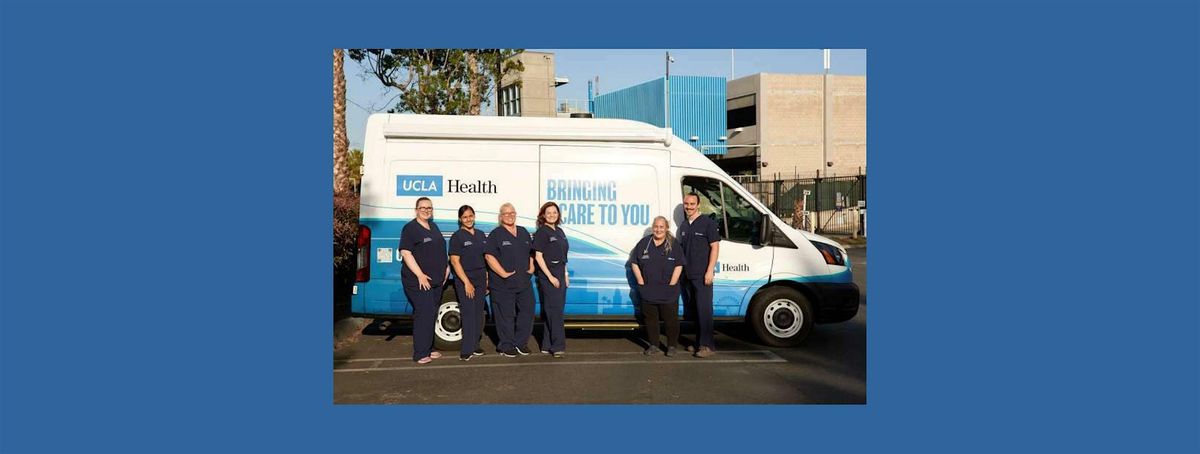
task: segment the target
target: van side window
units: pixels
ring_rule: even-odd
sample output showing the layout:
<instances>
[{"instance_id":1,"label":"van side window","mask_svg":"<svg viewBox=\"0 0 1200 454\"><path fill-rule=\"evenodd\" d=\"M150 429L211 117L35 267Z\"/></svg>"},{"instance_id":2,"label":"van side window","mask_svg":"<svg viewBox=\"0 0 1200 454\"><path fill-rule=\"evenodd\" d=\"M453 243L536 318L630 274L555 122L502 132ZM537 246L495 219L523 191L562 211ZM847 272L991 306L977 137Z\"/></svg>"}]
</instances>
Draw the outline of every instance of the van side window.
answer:
<instances>
[{"instance_id":1,"label":"van side window","mask_svg":"<svg viewBox=\"0 0 1200 454\"><path fill-rule=\"evenodd\" d=\"M721 183L714 179L699 177L685 177L682 182L683 196L693 192L697 193L699 197L699 211L702 216L707 216L715 221L722 238L726 238L727 227L725 223Z\"/></svg>"},{"instance_id":2,"label":"van side window","mask_svg":"<svg viewBox=\"0 0 1200 454\"><path fill-rule=\"evenodd\" d=\"M682 182L683 195L694 192L700 195L699 212L710 217L717 222L719 232L723 239L750 244L757 242L758 223L761 222L761 215L750 203L731 189L715 179L700 177L685 177Z\"/></svg>"}]
</instances>

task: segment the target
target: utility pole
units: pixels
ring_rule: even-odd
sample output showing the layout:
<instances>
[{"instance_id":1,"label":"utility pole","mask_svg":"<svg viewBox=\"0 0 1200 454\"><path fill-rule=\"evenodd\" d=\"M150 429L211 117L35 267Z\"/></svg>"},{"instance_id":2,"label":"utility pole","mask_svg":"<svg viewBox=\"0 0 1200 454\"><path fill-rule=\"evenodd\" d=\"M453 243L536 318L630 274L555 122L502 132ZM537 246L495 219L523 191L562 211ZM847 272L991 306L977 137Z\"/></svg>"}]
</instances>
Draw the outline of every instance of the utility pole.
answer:
<instances>
[{"instance_id":1,"label":"utility pole","mask_svg":"<svg viewBox=\"0 0 1200 454\"><path fill-rule=\"evenodd\" d=\"M665 59L666 69L664 81L664 102L665 128L671 128L670 114L670 110L669 106L670 102L669 76L670 64L674 61L667 50Z\"/></svg>"},{"instance_id":2,"label":"utility pole","mask_svg":"<svg viewBox=\"0 0 1200 454\"><path fill-rule=\"evenodd\" d=\"M826 175L831 166L828 157L829 130L828 125L830 118L830 106L828 100L829 95L828 83L830 64L830 49L823 49L823 62L824 72L822 81L823 91L822 90L823 112L823 123L822 160L820 167L825 170Z\"/></svg>"}]
</instances>

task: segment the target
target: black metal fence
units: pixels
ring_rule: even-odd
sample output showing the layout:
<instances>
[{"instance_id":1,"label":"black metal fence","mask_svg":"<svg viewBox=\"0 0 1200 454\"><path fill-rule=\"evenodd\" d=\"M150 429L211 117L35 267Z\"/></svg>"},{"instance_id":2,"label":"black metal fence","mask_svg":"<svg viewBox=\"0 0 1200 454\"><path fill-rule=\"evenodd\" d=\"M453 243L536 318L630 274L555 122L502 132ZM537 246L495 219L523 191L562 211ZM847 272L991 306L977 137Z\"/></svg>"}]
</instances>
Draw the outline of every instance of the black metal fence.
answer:
<instances>
[{"instance_id":1,"label":"black metal fence","mask_svg":"<svg viewBox=\"0 0 1200 454\"><path fill-rule=\"evenodd\" d=\"M792 223L794 227L818 233L848 235L864 235L862 211L855 208L865 208L866 196L866 174L850 176L780 179L765 181L739 181L743 186L781 218Z\"/></svg>"}]
</instances>

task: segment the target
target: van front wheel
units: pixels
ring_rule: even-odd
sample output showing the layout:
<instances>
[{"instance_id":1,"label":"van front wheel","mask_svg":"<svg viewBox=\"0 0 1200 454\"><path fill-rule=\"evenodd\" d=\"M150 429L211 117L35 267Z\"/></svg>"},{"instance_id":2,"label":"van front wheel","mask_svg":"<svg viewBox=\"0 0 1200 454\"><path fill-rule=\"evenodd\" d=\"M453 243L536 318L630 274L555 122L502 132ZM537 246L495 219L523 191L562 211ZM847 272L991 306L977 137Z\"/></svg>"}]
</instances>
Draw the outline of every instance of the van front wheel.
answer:
<instances>
[{"instance_id":1,"label":"van front wheel","mask_svg":"<svg viewBox=\"0 0 1200 454\"><path fill-rule=\"evenodd\" d=\"M804 295L797 291L784 287L774 287L761 292L752 299L747 319L756 335L764 344L776 347L793 347L798 345L811 333L814 322L814 316L811 304Z\"/></svg>"},{"instance_id":2,"label":"van front wheel","mask_svg":"<svg viewBox=\"0 0 1200 454\"><path fill-rule=\"evenodd\" d=\"M458 352L461 346L462 336L462 320L460 311L453 286L447 286L437 310L434 332L434 345L437 350L445 352Z\"/></svg>"}]
</instances>

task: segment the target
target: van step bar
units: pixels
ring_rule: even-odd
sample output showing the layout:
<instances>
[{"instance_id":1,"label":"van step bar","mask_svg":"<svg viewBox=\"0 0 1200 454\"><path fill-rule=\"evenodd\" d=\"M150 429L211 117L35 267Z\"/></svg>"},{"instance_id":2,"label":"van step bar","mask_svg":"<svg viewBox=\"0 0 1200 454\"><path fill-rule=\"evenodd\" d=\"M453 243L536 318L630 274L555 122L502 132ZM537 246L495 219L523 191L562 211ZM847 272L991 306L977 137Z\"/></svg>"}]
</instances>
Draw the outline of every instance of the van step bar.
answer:
<instances>
[{"instance_id":1,"label":"van step bar","mask_svg":"<svg viewBox=\"0 0 1200 454\"><path fill-rule=\"evenodd\" d=\"M603 330L627 329L632 330L637 329L641 326L635 321L594 321L590 322L584 321L565 321L565 328L589 330L590 329Z\"/></svg>"}]
</instances>

